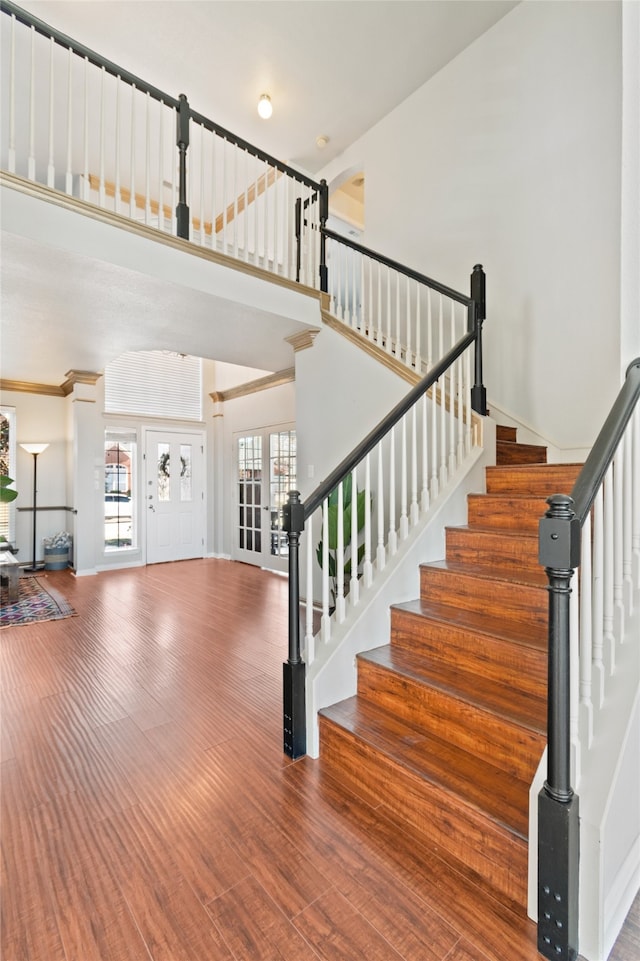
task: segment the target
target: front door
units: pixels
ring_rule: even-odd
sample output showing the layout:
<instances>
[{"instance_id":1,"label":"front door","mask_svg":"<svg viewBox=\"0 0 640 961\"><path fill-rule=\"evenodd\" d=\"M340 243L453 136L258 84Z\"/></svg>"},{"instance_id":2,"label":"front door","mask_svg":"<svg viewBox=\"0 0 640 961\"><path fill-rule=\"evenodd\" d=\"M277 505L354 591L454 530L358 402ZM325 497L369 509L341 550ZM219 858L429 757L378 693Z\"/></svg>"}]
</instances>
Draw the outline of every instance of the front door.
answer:
<instances>
[{"instance_id":1,"label":"front door","mask_svg":"<svg viewBox=\"0 0 640 961\"><path fill-rule=\"evenodd\" d=\"M148 430L146 434L145 453L145 485L144 506L146 519L147 564L203 557L205 532L204 517L204 439L202 433L183 433Z\"/></svg>"},{"instance_id":2,"label":"front door","mask_svg":"<svg viewBox=\"0 0 640 961\"><path fill-rule=\"evenodd\" d=\"M273 570L286 571L288 567L288 541L286 533L282 529L284 505L287 501L289 490L296 488L296 431L288 424L234 435L236 475L234 514L234 543L233 558Z\"/></svg>"}]
</instances>

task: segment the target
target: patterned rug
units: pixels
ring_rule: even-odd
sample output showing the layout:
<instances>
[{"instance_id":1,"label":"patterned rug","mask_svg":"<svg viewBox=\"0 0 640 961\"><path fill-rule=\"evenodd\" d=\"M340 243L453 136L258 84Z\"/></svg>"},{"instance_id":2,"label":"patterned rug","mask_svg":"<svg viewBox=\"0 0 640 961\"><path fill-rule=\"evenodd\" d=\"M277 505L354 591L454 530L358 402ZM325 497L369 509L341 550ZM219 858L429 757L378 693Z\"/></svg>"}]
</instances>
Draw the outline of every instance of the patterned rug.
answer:
<instances>
[{"instance_id":1,"label":"patterned rug","mask_svg":"<svg viewBox=\"0 0 640 961\"><path fill-rule=\"evenodd\" d=\"M0 594L0 628L21 625L41 621L63 618L76 615L76 612L61 594L50 586L41 578L23 575L18 579L19 591L19 598L17 602L8 603L7 585L3 582Z\"/></svg>"}]
</instances>

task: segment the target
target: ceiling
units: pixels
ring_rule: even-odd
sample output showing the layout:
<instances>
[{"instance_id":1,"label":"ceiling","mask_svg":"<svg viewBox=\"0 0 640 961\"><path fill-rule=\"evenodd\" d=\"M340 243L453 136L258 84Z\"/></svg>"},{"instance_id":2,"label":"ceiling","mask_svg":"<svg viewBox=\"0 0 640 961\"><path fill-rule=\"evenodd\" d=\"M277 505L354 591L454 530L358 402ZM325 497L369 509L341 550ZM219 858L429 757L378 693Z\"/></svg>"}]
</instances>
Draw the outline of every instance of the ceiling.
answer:
<instances>
[{"instance_id":1,"label":"ceiling","mask_svg":"<svg viewBox=\"0 0 640 961\"><path fill-rule=\"evenodd\" d=\"M252 0L22 0L22 8L172 95L186 93L193 108L273 155L314 174L396 106L517 4L509 0ZM35 310L32 299L43 284L17 284L14 258L21 245L4 238L1 265L2 326L14 332L26 316L30 321L30 339L12 337L10 353L3 347L3 377L60 383L68 369L82 369L77 357L83 342L95 337L94 321L86 316L92 294L90 274L80 255L66 254L64 274L48 268L43 274L50 292L48 308ZM124 312L135 317L132 278L122 275L122 296L107 298L99 323L122 330L122 335L109 349L134 349L121 321ZM58 330L65 330L65 340L52 351L41 351L37 377L31 343L46 344ZM271 95L274 116L266 122L258 117L256 106L260 93ZM210 336L200 343L194 334L189 347L216 359ZM37 238L30 238L33 267L47 259L46 247L36 254ZM109 268L109 288L118 287L118 270ZM110 358L93 354L94 366ZM328 138L324 148L316 146L318 137ZM145 284L145 301L154 296ZM163 297L160 281L156 296Z\"/></svg>"}]
</instances>

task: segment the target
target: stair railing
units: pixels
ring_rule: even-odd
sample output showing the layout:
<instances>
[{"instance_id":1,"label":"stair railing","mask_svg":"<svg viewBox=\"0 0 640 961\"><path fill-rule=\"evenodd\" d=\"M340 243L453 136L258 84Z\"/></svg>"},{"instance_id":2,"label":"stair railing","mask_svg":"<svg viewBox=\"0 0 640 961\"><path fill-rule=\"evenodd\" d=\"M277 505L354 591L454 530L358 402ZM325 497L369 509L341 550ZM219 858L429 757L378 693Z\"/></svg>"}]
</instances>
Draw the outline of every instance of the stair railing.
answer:
<instances>
[{"instance_id":1,"label":"stair railing","mask_svg":"<svg viewBox=\"0 0 640 961\"><path fill-rule=\"evenodd\" d=\"M3 62L8 66L8 82L2 84L2 169L41 184L291 280L320 289L322 275L320 221L322 185L227 130L191 108L186 94L175 98L37 19L9 0L0 0ZM296 202L307 205L300 232L296 232Z\"/></svg>"},{"instance_id":2,"label":"stair railing","mask_svg":"<svg viewBox=\"0 0 640 961\"><path fill-rule=\"evenodd\" d=\"M326 261L329 274L330 314L410 368L421 374L429 370L467 327L469 303L472 299L476 305L476 322L480 328L486 315L485 296L485 276L480 264L475 266L471 279L471 298L451 288L329 229L321 231L327 242ZM475 359L476 365L476 385L482 385L482 356L480 330L478 330ZM479 386L478 395L474 397L474 407L479 413L486 414L486 395Z\"/></svg>"},{"instance_id":3,"label":"stair railing","mask_svg":"<svg viewBox=\"0 0 640 961\"><path fill-rule=\"evenodd\" d=\"M538 950L547 958L577 958L578 952L579 841L579 801L572 782L572 756L574 784L579 778L580 751L589 748L615 665L617 650L640 587L640 357L630 364L622 387L570 495L556 494L548 499L549 509L540 523L539 556L549 579L548 763L547 778L538 798ZM570 587L574 571L580 567L580 578Z\"/></svg>"},{"instance_id":4,"label":"stair railing","mask_svg":"<svg viewBox=\"0 0 640 961\"><path fill-rule=\"evenodd\" d=\"M343 623L348 613L361 603L361 591L368 589L387 564L477 443L473 427L474 404L474 397L484 397L484 388L479 392L471 371L477 369L472 355L481 339L480 307L473 298L467 298L467 330L420 381L302 503L299 491L291 491L284 509L284 528L289 538L289 657L283 668L284 690L284 752L294 758L306 753L305 677L316 656L316 643L329 644L334 626ZM300 590L299 559L302 534L305 550L304 591ZM304 597L304 645L301 639L301 593ZM481 289L475 280L471 289Z\"/></svg>"}]
</instances>

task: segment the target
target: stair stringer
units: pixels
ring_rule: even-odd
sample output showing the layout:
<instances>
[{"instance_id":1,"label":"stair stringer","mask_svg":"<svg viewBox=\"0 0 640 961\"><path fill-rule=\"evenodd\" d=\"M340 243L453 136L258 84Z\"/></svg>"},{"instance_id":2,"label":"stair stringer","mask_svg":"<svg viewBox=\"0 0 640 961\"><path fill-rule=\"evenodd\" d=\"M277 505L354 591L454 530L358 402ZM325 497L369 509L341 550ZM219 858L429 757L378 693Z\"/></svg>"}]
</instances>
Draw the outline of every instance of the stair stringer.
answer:
<instances>
[{"instance_id":1,"label":"stair stringer","mask_svg":"<svg viewBox=\"0 0 640 961\"><path fill-rule=\"evenodd\" d=\"M632 612L621 629L620 643L616 644L616 669L606 680L606 695L600 711L592 745L588 746L585 731L581 731L579 773L574 784L580 807L579 946L580 957L588 961L606 961L640 886L640 589L636 589L631 606ZM546 748L530 790L529 831L529 871L528 916L537 921L537 797L546 776L547 753Z\"/></svg>"},{"instance_id":2,"label":"stair stringer","mask_svg":"<svg viewBox=\"0 0 640 961\"><path fill-rule=\"evenodd\" d=\"M318 710L355 695L357 684L356 657L359 653L388 644L390 631L390 612L392 605L409 600L419 594L419 564L440 559L444 554L445 527L467 523L467 494L485 491L485 466L495 464L495 424L488 418L483 418L484 448L474 447L456 473L441 490L419 522L399 544L397 553L387 560L383 571L375 572L372 587L361 589L358 607L348 609L344 622L333 624L331 640L326 644L317 638L313 663L307 667L306 698L307 755L319 757Z\"/></svg>"}]
</instances>

